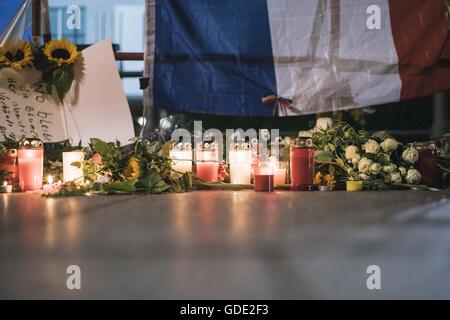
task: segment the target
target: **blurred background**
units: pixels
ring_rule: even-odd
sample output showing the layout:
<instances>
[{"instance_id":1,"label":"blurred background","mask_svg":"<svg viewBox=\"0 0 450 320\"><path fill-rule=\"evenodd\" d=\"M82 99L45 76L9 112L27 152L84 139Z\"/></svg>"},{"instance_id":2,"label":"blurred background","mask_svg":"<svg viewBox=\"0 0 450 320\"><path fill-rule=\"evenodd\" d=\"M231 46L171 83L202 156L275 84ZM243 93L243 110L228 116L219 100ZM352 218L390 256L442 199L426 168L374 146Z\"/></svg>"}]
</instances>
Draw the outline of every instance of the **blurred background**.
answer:
<instances>
[{"instance_id":1,"label":"blurred background","mask_svg":"<svg viewBox=\"0 0 450 320\"><path fill-rule=\"evenodd\" d=\"M108 38L113 40L115 50L125 52L143 52L144 34L144 0L110 0L106 1L94 0L49 0L51 29L53 38L68 38L82 47L92 44L100 40ZM358 128L364 128L370 131L387 130L396 135L403 141L423 140L439 136L450 130L449 93L443 93L434 96L345 112L340 112L333 115L347 121ZM224 117L195 114L174 114L167 110L157 110L159 127L157 131L162 138L170 133L173 128L180 127L192 128L193 120L202 120L204 128L214 127L219 129L236 128L279 128L282 134L293 135L300 129L308 129L314 122L316 115L282 118L266 118ZM139 87L139 79L142 75L143 61L123 61L118 63L122 81L130 106L137 134L145 121L142 117L142 92ZM20 6L21 0L2 0L0 4L2 15L0 19L0 30L3 30L7 23L12 18L11 9ZM81 18L79 28L71 30L67 27L66 20L75 11L79 9Z\"/></svg>"}]
</instances>

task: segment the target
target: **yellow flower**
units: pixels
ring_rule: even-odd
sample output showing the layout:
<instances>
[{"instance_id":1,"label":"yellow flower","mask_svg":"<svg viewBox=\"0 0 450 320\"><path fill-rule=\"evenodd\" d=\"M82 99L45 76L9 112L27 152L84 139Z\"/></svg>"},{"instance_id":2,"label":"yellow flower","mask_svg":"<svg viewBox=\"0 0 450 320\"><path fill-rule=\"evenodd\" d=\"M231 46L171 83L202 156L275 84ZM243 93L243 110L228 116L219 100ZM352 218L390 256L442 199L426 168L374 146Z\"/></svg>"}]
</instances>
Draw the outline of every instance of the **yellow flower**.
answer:
<instances>
[{"instance_id":1,"label":"yellow flower","mask_svg":"<svg viewBox=\"0 0 450 320\"><path fill-rule=\"evenodd\" d=\"M18 71L22 70L26 66L31 65L34 58L32 49L29 43L23 40L19 40L15 48L6 48L0 49L0 61L15 70Z\"/></svg>"},{"instance_id":2,"label":"yellow flower","mask_svg":"<svg viewBox=\"0 0 450 320\"><path fill-rule=\"evenodd\" d=\"M322 181L322 176L321 172L317 172L313 180L313 184L317 185L321 185Z\"/></svg>"},{"instance_id":3,"label":"yellow flower","mask_svg":"<svg viewBox=\"0 0 450 320\"><path fill-rule=\"evenodd\" d=\"M327 187L331 190L333 190L335 188L336 182L335 177L332 175L329 174L324 176L324 181Z\"/></svg>"},{"instance_id":4,"label":"yellow flower","mask_svg":"<svg viewBox=\"0 0 450 320\"><path fill-rule=\"evenodd\" d=\"M141 163L139 159L135 157L131 157L128 161L127 165L123 170L123 176L128 180L138 179L141 173Z\"/></svg>"},{"instance_id":5,"label":"yellow flower","mask_svg":"<svg viewBox=\"0 0 450 320\"><path fill-rule=\"evenodd\" d=\"M76 45L66 39L62 39L60 40L55 40L47 42L43 49L43 53L47 56L48 60L57 63L59 67L64 64L74 64L77 60L80 55L80 53L77 49Z\"/></svg>"}]
</instances>

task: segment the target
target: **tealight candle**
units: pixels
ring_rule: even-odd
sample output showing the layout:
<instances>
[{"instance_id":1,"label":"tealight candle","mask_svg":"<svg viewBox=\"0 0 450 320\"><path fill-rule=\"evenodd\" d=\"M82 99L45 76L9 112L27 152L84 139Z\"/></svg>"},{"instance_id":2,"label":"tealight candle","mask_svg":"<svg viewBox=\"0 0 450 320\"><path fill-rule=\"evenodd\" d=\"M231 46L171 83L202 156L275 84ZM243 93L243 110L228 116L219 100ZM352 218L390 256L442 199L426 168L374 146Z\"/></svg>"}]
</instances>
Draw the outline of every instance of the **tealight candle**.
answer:
<instances>
[{"instance_id":1,"label":"tealight candle","mask_svg":"<svg viewBox=\"0 0 450 320\"><path fill-rule=\"evenodd\" d=\"M229 154L230 170L230 182L233 184L251 184L252 158L252 149L244 149L242 150L230 150Z\"/></svg>"},{"instance_id":2,"label":"tealight candle","mask_svg":"<svg viewBox=\"0 0 450 320\"><path fill-rule=\"evenodd\" d=\"M172 169L177 172L182 173L192 172L192 148L190 143L184 145L180 143L178 146L170 150L170 157L172 160Z\"/></svg>"},{"instance_id":3,"label":"tealight candle","mask_svg":"<svg viewBox=\"0 0 450 320\"><path fill-rule=\"evenodd\" d=\"M42 141L38 139L23 139L19 142L18 157L18 163L19 185L20 189L24 192L29 191L36 191L42 189L43 163L44 154Z\"/></svg>"},{"instance_id":4,"label":"tealight candle","mask_svg":"<svg viewBox=\"0 0 450 320\"><path fill-rule=\"evenodd\" d=\"M44 184L43 189L44 194L52 194L54 191L53 178L50 174L47 178L47 184Z\"/></svg>"},{"instance_id":5,"label":"tealight candle","mask_svg":"<svg viewBox=\"0 0 450 320\"><path fill-rule=\"evenodd\" d=\"M219 169L218 156L218 152L216 149L208 150L202 149L198 149L200 150L196 150L196 173L197 177L207 182L213 183L218 181L218 173Z\"/></svg>"},{"instance_id":6,"label":"tealight candle","mask_svg":"<svg viewBox=\"0 0 450 320\"><path fill-rule=\"evenodd\" d=\"M0 193L12 193L13 189L13 186L8 184L7 181L4 181L3 185L0 186Z\"/></svg>"},{"instance_id":7,"label":"tealight candle","mask_svg":"<svg viewBox=\"0 0 450 320\"><path fill-rule=\"evenodd\" d=\"M64 182L69 182L77 180L82 180L84 177L83 167L84 155L84 151L74 151L72 152L63 152L63 178ZM74 163L79 163L81 166L75 166Z\"/></svg>"}]
</instances>

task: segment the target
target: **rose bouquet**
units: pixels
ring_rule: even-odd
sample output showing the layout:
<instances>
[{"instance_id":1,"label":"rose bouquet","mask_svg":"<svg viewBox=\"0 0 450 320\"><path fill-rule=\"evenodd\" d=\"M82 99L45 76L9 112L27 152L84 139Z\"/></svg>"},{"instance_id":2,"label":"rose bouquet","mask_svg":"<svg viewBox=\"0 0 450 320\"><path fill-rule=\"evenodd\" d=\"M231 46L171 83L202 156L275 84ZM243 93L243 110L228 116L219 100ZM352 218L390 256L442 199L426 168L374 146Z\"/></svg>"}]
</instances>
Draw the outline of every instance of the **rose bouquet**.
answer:
<instances>
[{"instance_id":1,"label":"rose bouquet","mask_svg":"<svg viewBox=\"0 0 450 320\"><path fill-rule=\"evenodd\" d=\"M349 180L364 181L368 185L378 188L406 185L418 185L421 181L421 173L413 167L419 158L419 153L412 144L404 145L385 132L378 132L371 135L363 130L357 131L348 124L342 121L334 121L330 118L319 118L314 129L309 131L313 138L316 150L316 168L318 172L330 171L330 167L340 181Z\"/></svg>"}]
</instances>

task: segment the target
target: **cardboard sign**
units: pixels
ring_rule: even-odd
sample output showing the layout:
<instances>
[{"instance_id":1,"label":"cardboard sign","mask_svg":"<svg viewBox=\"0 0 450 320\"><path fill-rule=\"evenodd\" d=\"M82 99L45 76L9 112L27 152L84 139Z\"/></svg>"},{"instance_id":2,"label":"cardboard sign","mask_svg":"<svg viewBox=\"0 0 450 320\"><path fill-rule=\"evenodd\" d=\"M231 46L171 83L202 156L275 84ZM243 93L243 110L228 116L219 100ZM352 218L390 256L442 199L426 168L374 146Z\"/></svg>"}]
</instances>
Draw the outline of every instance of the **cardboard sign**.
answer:
<instances>
[{"instance_id":1,"label":"cardboard sign","mask_svg":"<svg viewBox=\"0 0 450 320\"><path fill-rule=\"evenodd\" d=\"M134 134L133 124L129 107L116 66L111 41L102 41L88 48L83 51L83 59L78 62L75 68L76 80L63 105L59 103L55 96L49 95L45 88L45 84L40 81L41 74L34 69L30 70L26 69L16 72L10 69L0 70L0 137L14 135L16 141L23 137L37 136L45 142L57 142L69 139L75 146L81 141L82 145L87 145L90 138L97 138L107 141L119 140L124 146Z\"/></svg>"}]
</instances>

